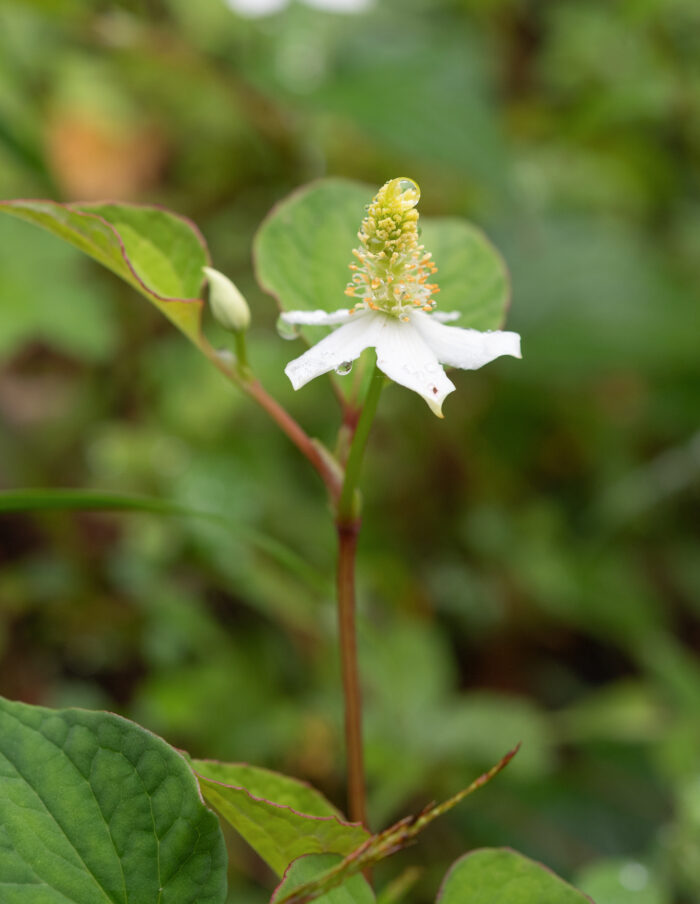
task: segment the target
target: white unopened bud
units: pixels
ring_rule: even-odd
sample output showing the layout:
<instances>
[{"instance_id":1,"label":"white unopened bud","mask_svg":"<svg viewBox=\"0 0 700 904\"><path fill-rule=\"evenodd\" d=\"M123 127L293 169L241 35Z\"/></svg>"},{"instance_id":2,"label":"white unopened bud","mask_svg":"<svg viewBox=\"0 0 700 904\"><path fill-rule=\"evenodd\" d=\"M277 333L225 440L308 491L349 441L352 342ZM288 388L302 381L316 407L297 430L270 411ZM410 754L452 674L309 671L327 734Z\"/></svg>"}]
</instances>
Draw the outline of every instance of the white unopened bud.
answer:
<instances>
[{"instance_id":1,"label":"white unopened bud","mask_svg":"<svg viewBox=\"0 0 700 904\"><path fill-rule=\"evenodd\" d=\"M243 332L247 330L250 324L251 317L249 307L244 297L232 281L215 269L204 266L203 270L207 277L209 284L209 301L213 314L217 321L224 329L235 332Z\"/></svg>"}]
</instances>

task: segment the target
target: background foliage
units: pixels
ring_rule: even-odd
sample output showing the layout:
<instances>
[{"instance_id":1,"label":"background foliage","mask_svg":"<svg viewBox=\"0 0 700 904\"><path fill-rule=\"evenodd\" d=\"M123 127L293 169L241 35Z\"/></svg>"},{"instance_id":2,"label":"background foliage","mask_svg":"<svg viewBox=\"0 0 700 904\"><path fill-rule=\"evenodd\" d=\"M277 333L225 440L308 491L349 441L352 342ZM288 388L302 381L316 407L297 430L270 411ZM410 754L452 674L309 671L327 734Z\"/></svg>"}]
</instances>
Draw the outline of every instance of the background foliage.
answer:
<instances>
[{"instance_id":1,"label":"background foliage","mask_svg":"<svg viewBox=\"0 0 700 904\"><path fill-rule=\"evenodd\" d=\"M595 0L546 4L518 0L379 0L363 15L341 17L297 3L267 20L241 19L220 0L80 3L76 0L5 0L0 9L0 196L92 201L110 198L162 203L196 220L215 260L247 293L253 309L252 356L265 382L314 433L329 441L336 426L331 390L319 380L293 395L281 368L299 349L275 336L275 305L254 284L250 253L253 234L269 207L298 185L326 174L377 184L402 173L419 180L425 214L469 216L501 247L511 270L514 299L508 325L522 333L525 358L462 375L438 425L415 395L392 388L383 398L366 475L367 507L361 551L362 642L372 819L375 827L462 786L521 739L524 749L504 774L379 872L388 877L410 862L426 864L414 900L432 900L445 866L470 846L510 845L551 865L602 904L682 904L700 896L700 672L694 655L700 641L698 342L700 91L700 11L695 0ZM318 572L312 585L216 522L148 514L13 514L0 517L0 693L28 702L110 708L139 721L195 755L253 762L309 779L342 805L341 723L331 590L334 547L321 487L287 443L168 323L119 281L32 226L5 217L0 220L0 486L80 486L151 494L218 513L289 543ZM231 839L231 901L256 904L275 880L241 843Z\"/></svg>"}]
</instances>

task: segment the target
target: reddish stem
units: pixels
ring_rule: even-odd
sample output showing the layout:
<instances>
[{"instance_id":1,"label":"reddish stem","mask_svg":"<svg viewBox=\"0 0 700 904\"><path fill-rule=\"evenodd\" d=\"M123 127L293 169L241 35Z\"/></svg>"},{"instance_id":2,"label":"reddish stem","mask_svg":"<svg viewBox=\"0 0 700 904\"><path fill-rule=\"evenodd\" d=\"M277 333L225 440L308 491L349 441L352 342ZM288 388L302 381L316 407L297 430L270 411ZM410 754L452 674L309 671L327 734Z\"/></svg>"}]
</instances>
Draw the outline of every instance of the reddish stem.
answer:
<instances>
[{"instance_id":1,"label":"reddish stem","mask_svg":"<svg viewBox=\"0 0 700 904\"><path fill-rule=\"evenodd\" d=\"M351 820L367 825L362 736L362 708L358 666L355 615L355 561L359 526L357 522L337 525L339 549L338 554L337 585L339 612L339 625L341 660L345 707L345 728L348 782L348 809Z\"/></svg>"}]
</instances>

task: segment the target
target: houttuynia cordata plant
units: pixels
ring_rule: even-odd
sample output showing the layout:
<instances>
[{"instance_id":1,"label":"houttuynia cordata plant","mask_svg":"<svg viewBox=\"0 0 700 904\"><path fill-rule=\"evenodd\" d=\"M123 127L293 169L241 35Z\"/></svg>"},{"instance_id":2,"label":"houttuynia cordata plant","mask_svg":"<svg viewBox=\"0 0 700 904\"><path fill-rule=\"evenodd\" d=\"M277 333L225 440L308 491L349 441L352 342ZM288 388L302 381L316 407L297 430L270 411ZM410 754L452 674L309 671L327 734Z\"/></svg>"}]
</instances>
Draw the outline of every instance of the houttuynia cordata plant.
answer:
<instances>
[{"instance_id":1,"label":"houttuynia cordata plant","mask_svg":"<svg viewBox=\"0 0 700 904\"><path fill-rule=\"evenodd\" d=\"M515 756L517 737L498 763L453 797L381 830L368 825L363 757L361 684L356 641L355 559L362 514L360 477L372 423L385 385L393 383L417 393L438 417L455 386L445 367L471 371L504 356L520 357L520 336L500 329L508 301L508 279L500 256L481 232L464 220L426 220L419 231L419 188L412 179L396 177L373 194L366 186L339 180L320 181L298 191L272 211L259 229L254 248L258 282L279 304L278 333L308 346L289 362L280 345L280 363L296 391L321 375L329 375L339 407L338 439L332 449L310 435L260 383L246 339L254 313L237 287L212 266L203 238L191 222L162 209L118 204L61 204L45 201L0 202L1 211L42 227L108 267L158 307L227 379L263 409L317 471L328 496L337 537L337 620L345 718L347 781L347 816L310 785L257 766L193 759L134 723L111 713L51 709L0 700L0 899L5 904L213 904L226 900L226 853L220 821L230 824L279 878L270 900L278 904L316 900L333 904L365 904L410 896L412 871L375 897L370 867L409 844L430 823L494 777ZM582 904L587 898L544 867L509 849L471 850L453 865L436 894L441 904ZM39 506L57 508L116 508L187 514L165 499L60 490L36 495L20 490L2 494L3 512ZM202 328L202 288L206 281L212 314L231 338L230 348L216 349ZM249 538L292 567L304 568L288 550L251 532Z\"/></svg>"}]
</instances>

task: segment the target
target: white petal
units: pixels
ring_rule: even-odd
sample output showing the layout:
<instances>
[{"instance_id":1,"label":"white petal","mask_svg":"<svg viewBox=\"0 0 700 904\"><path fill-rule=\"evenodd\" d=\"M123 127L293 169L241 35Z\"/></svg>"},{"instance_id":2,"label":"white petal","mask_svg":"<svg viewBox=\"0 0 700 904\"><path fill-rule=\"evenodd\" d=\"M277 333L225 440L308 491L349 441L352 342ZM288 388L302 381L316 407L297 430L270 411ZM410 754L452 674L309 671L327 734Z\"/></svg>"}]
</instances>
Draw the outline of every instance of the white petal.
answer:
<instances>
[{"instance_id":1,"label":"white petal","mask_svg":"<svg viewBox=\"0 0 700 904\"><path fill-rule=\"evenodd\" d=\"M312 311L296 311L284 312L279 316L285 323L300 325L335 325L348 322L358 316L350 313L349 309L342 309L330 312L321 309Z\"/></svg>"},{"instance_id":2,"label":"white petal","mask_svg":"<svg viewBox=\"0 0 700 904\"><path fill-rule=\"evenodd\" d=\"M446 396L455 389L454 385L447 377L436 356L412 324L389 317L381 316L378 320L380 330L375 343L377 352L377 365L386 375L396 382L416 392L423 397L431 409L437 416L442 417L442 404Z\"/></svg>"},{"instance_id":3,"label":"white petal","mask_svg":"<svg viewBox=\"0 0 700 904\"><path fill-rule=\"evenodd\" d=\"M368 8L370 5L371 0L306 0L308 5L319 9L323 9L336 12L358 12Z\"/></svg>"},{"instance_id":4,"label":"white petal","mask_svg":"<svg viewBox=\"0 0 700 904\"><path fill-rule=\"evenodd\" d=\"M441 323L445 323L452 322L460 318L462 312L456 311L448 312L434 311L430 316L435 320Z\"/></svg>"},{"instance_id":5,"label":"white petal","mask_svg":"<svg viewBox=\"0 0 700 904\"><path fill-rule=\"evenodd\" d=\"M284 8L287 4L287 0L224 0L233 11L238 13L243 16L254 18L272 14Z\"/></svg>"},{"instance_id":6,"label":"white petal","mask_svg":"<svg viewBox=\"0 0 700 904\"><path fill-rule=\"evenodd\" d=\"M503 355L521 358L519 333L506 331L494 331L482 332L477 330L446 326L437 321L432 315L421 312L413 312L411 322L440 362L446 365L466 369L477 369Z\"/></svg>"},{"instance_id":7,"label":"white petal","mask_svg":"<svg viewBox=\"0 0 700 904\"><path fill-rule=\"evenodd\" d=\"M353 315L352 319L310 348L302 355L288 364L285 371L295 390L301 387L314 378L337 368L344 363L356 360L365 349L375 344L381 321L373 312Z\"/></svg>"}]
</instances>

